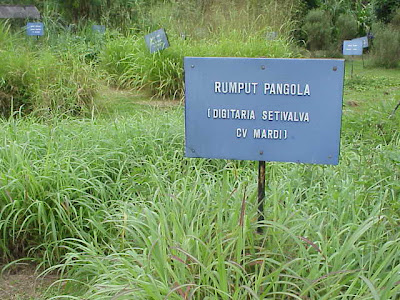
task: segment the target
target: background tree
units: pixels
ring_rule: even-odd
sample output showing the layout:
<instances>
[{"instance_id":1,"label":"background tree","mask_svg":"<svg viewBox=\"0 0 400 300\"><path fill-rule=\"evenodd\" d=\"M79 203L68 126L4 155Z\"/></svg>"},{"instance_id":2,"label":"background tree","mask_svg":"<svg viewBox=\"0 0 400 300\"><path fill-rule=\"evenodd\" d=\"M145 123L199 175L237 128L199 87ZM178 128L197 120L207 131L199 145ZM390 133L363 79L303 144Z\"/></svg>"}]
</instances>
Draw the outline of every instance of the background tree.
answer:
<instances>
[{"instance_id":1,"label":"background tree","mask_svg":"<svg viewBox=\"0 0 400 300\"><path fill-rule=\"evenodd\" d=\"M327 12L321 9L314 9L307 14L303 28L307 35L307 45L311 51L320 50L324 50L328 49L330 44L332 40L332 22L331 15Z\"/></svg>"},{"instance_id":2,"label":"background tree","mask_svg":"<svg viewBox=\"0 0 400 300\"><path fill-rule=\"evenodd\" d=\"M338 16L335 26L337 31L337 38L340 43L344 40L348 40L357 37L358 33L358 24L356 19L354 15L350 13L344 13Z\"/></svg>"},{"instance_id":3,"label":"background tree","mask_svg":"<svg viewBox=\"0 0 400 300\"><path fill-rule=\"evenodd\" d=\"M390 22L396 9L400 7L400 1L398 0L373 0L374 12L377 20L386 24Z\"/></svg>"}]
</instances>

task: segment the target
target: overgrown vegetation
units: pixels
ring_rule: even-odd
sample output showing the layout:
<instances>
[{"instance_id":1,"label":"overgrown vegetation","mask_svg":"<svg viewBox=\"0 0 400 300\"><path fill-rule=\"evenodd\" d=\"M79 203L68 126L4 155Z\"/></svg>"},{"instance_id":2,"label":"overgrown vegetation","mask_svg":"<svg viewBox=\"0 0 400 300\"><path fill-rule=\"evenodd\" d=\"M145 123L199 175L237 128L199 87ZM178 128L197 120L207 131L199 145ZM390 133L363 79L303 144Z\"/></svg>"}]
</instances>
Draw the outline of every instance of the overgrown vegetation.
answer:
<instances>
[{"instance_id":1,"label":"overgrown vegetation","mask_svg":"<svg viewBox=\"0 0 400 300\"><path fill-rule=\"evenodd\" d=\"M23 113L40 110L44 112L51 111L79 114L91 110L93 97L100 86L107 84L122 88L148 91L150 95L159 98L183 98L183 75L182 61L184 56L235 56L258 57L287 57L298 56L301 50L297 49L292 35L301 24L312 56L336 57L341 55L342 40L353 38L368 31L372 23L376 6L373 2L329 1L310 3L309 8L316 7L302 20L308 8L296 0L277 1L273 0L263 2L230 0L218 1L192 1L185 3L178 1L123 2L118 0L112 4L106 1L76 1L35 3L42 9L47 35L38 41L29 40L21 30L11 33L9 24L15 31L18 27L12 22L1 24L2 50L0 74L2 79L0 83L1 113L5 117L21 109ZM399 46L396 7L392 4L389 25L374 26L375 39L370 50L377 66L397 67L399 59ZM161 27L167 30L172 46L164 51L150 55L144 44L143 35L152 30ZM103 35L93 33L90 26L98 22L107 25L107 33ZM126 15L117 17L113 15L123 7ZM78 14L82 14L78 22L68 25ZM279 37L274 40L268 38L272 34ZM114 27L117 20L121 26Z\"/></svg>"},{"instance_id":2,"label":"overgrown vegetation","mask_svg":"<svg viewBox=\"0 0 400 300\"><path fill-rule=\"evenodd\" d=\"M8 26L0 23L0 35L5 42L1 47L0 66L0 112L3 117L9 117L15 111L21 110L25 113L33 111L39 112L64 113L78 114L91 109L93 97L98 87L96 72L92 66L83 62L81 58L73 53L54 51L47 47L41 47L37 50L33 42L18 36L12 36L8 31Z\"/></svg>"},{"instance_id":3,"label":"overgrown vegetation","mask_svg":"<svg viewBox=\"0 0 400 300\"><path fill-rule=\"evenodd\" d=\"M377 102L373 93L391 90L399 85L398 76L371 77L368 72L346 82L346 100L358 101L358 106L345 106L343 120L341 162L339 166L320 166L274 163L268 163L267 194L263 235L257 234L256 167L255 162L196 159L183 158L183 132L182 107L157 109L132 104L129 116L79 120L54 118L45 122L38 122L33 117L1 123L1 211L0 216L1 248L4 255L22 256L27 255L42 265L51 266L47 271L58 270L66 284L59 293L74 299L89 298L154 299L191 297L195 299L218 298L326 299L352 297L396 298L399 292L399 205L400 191L398 114L388 118L400 96L397 88Z\"/></svg>"},{"instance_id":4,"label":"overgrown vegetation","mask_svg":"<svg viewBox=\"0 0 400 300\"><path fill-rule=\"evenodd\" d=\"M268 163L265 221L257 222L256 187L256 166L254 162L184 158L183 107L156 108L133 102L133 91L159 98L182 98L184 93L182 60L185 56L298 57L300 52L292 34L300 27L307 31L310 50L327 49L337 56L340 40L366 33L376 17L376 1L309 1L307 6L296 0L274 1L194 1L33 1L45 11L46 35L38 40L30 39L12 23L1 23L0 28L0 94L2 118L0 124L0 259L12 265L29 260L61 277L55 299L335 299L396 299L400 294L400 215L400 136L398 130L400 111L393 111L400 100L398 69L361 68L361 62L355 62L355 76L346 78L342 128L341 162L338 166ZM375 29L371 57L382 59L375 66L395 67L398 62L398 14L389 0L391 13L386 24ZM144 43L144 34L164 26L169 36L171 48L150 55ZM107 32L103 35L91 32L91 24L107 24ZM128 90L126 99L115 99L115 88ZM99 96L107 100L102 103L106 115L95 109ZM302 17L311 9L310 13L302 26ZM263 234L256 233L258 225L263 229Z\"/></svg>"},{"instance_id":5,"label":"overgrown vegetation","mask_svg":"<svg viewBox=\"0 0 400 300\"><path fill-rule=\"evenodd\" d=\"M374 42L374 46L372 50L372 53L375 65L384 67L389 68L394 68L398 66L400 61L400 31L390 26L388 27L381 24L376 24L374 28L375 35Z\"/></svg>"},{"instance_id":6,"label":"overgrown vegetation","mask_svg":"<svg viewBox=\"0 0 400 300\"><path fill-rule=\"evenodd\" d=\"M332 41L332 25L331 16L327 12L317 9L309 12L305 19L305 23L303 29L307 34L307 42L309 47L311 51L326 49L331 45Z\"/></svg>"},{"instance_id":7,"label":"overgrown vegetation","mask_svg":"<svg viewBox=\"0 0 400 300\"><path fill-rule=\"evenodd\" d=\"M201 56L208 57L212 56L221 57L229 56L250 57L290 57L296 55L290 50L290 45L286 40L282 39L275 41L268 41L255 34L247 36L241 32L232 32L223 36L216 36L214 40L201 41L193 40L184 40L179 36L170 35L170 39L173 46L161 52L149 54L143 39L137 36L113 40L106 44L100 58L102 68L106 70L111 78L111 82L118 87L149 90L153 96L163 98L175 98L182 99L184 95L183 78L183 56Z\"/></svg>"}]
</instances>

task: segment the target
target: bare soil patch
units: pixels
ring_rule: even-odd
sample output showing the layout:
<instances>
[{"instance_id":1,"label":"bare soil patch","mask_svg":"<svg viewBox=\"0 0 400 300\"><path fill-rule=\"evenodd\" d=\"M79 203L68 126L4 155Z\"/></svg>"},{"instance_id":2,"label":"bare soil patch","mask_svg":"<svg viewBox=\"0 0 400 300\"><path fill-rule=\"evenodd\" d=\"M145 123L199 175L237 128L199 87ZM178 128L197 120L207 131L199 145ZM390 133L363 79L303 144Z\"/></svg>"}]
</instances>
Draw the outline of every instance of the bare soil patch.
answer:
<instances>
[{"instance_id":1,"label":"bare soil patch","mask_svg":"<svg viewBox=\"0 0 400 300\"><path fill-rule=\"evenodd\" d=\"M29 264L23 264L6 269L0 276L0 299L4 300L19 299L17 300L28 299L45 299L43 295L47 288L59 278L55 275L47 275L43 277L38 277L39 275L34 266ZM4 266L0 265L0 269L2 271Z\"/></svg>"}]
</instances>

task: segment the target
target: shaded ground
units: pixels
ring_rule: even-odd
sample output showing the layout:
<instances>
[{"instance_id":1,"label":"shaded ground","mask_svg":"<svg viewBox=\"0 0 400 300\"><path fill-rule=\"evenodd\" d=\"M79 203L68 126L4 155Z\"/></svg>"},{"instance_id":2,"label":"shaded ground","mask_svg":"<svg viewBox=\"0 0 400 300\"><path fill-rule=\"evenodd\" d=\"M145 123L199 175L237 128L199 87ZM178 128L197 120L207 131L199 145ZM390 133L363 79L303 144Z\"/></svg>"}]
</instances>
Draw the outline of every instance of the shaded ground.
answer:
<instances>
[{"instance_id":1,"label":"shaded ground","mask_svg":"<svg viewBox=\"0 0 400 300\"><path fill-rule=\"evenodd\" d=\"M0 299L3 300L19 299L17 300L36 299L46 299L44 293L49 286L58 279L56 275L48 275L39 278L34 266L27 264L23 264L16 267L8 268L0 275ZM0 270L2 270L4 266L0 265Z\"/></svg>"}]
</instances>

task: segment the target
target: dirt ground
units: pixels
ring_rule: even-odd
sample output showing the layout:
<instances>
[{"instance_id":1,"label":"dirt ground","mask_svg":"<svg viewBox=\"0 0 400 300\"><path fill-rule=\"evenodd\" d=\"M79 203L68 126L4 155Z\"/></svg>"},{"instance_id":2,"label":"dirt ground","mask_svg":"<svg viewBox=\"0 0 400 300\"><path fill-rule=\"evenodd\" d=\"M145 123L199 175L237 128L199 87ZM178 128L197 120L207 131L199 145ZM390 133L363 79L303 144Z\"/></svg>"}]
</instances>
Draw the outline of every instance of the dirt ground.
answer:
<instances>
[{"instance_id":1,"label":"dirt ground","mask_svg":"<svg viewBox=\"0 0 400 300\"><path fill-rule=\"evenodd\" d=\"M14 266L5 270L0 275L0 300L9 300L46 299L44 294L49 286L58 279L56 275L47 275L44 277L39 278L35 266L28 264L24 264L22 265ZM0 264L0 271L3 270L4 266Z\"/></svg>"}]
</instances>

